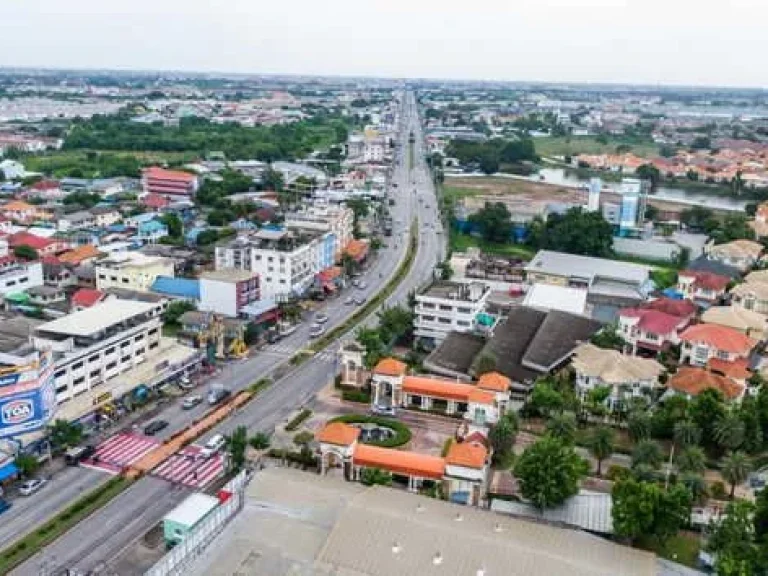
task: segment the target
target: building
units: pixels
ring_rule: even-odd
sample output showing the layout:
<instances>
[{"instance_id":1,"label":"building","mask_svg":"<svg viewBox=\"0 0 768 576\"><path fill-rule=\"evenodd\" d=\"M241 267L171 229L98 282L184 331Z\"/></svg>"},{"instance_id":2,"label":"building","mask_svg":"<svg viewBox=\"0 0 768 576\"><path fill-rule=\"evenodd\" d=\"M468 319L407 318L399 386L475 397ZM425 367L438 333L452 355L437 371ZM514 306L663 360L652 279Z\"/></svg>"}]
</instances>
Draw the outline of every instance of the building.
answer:
<instances>
[{"instance_id":1,"label":"building","mask_svg":"<svg viewBox=\"0 0 768 576\"><path fill-rule=\"evenodd\" d=\"M153 219L149 221L138 223L136 239L143 244L155 244L162 238L168 236L168 227L161 221Z\"/></svg>"},{"instance_id":2,"label":"building","mask_svg":"<svg viewBox=\"0 0 768 576\"><path fill-rule=\"evenodd\" d=\"M749 375L749 356L757 342L740 331L724 326L713 324L699 324L688 327L679 337L683 344L680 357L681 363L686 361L694 366L707 367L713 371L722 373L727 376L745 380Z\"/></svg>"},{"instance_id":3,"label":"building","mask_svg":"<svg viewBox=\"0 0 768 576\"><path fill-rule=\"evenodd\" d=\"M200 299L199 310L205 312L212 312L226 316L233 317L239 316L243 308L252 303L260 300L259 279L257 274L245 270L227 269L203 272L199 278L199 285Z\"/></svg>"},{"instance_id":4,"label":"building","mask_svg":"<svg viewBox=\"0 0 768 576\"><path fill-rule=\"evenodd\" d=\"M733 305L731 306L715 306L708 309L702 314L701 320L708 324L714 324L724 326L735 329L758 341L765 339L768 328L768 317L755 311L738 306Z\"/></svg>"},{"instance_id":5,"label":"building","mask_svg":"<svg viewBox=\"0 0 768 576\"><path fill-rule=\"evenodd\" d=\"M173 299L180 299L198 303L200 299L200 280L180 277L172 277L158 276L151 288L151 292Z\"/></svg>"},{"instance_id":6,"label":"building","mask_svg":"<svg viewBox=\"0 0 768 576\"><path fill-rule=\"evenodd\" d=\"M0 295L5 295L16 292L20 292L30 288L41 286L44 284L42 263L38 261L25 262L17 261L7 256L9 263L0 269Z\"/></svg>"},{"instance_id":7,"label":"building","mask_svg":"<svg viewBox=\"0 0 768 576\"><path fill-rule=\"evenodd\" d=\"M727 287L731 281L729 277L720 275L712 272L687 269L678 274L677 292L681 294L683 298L692 300L702 306L710 306L718 302L724 297Z\"/></svg>"},{"instance_id":8,"label":"building","mask_svg":"<svg viewBox=\"0 0 768 576\"><path fill-rule=\"evenodd\" d=\"M61 232L67 232L73 230L77 230L89 228L96 226L96 217L90 211L78 211L68 214L66 214L58 218L57 223L57 229Z\"/></svg>"},{"instance_id":9,"label":"building","mask_svg":"<svg viewBox=\"0 0 768 576\"><path fill-rule=\"evenodd\" d=\"M186 172L173 170L168 170L157 167L151 167L144 170L142 176L142 186L145 194L155 194L170 198L190 198L194 196L199 187L199 180L197 175Z\"/></svg>"},{"instance_id":10,"label":"building","mask_svg":"<svg viewBox=\"0 0 768 576\"><path fill-rule=\"evenodd\" d=\"M52 350L55 364L55 385L56 401L60 404L96 387L145 361L160 344L162 322L155 306L149 303L113 299L102 302L59 319L36 326L31 337L35 350Z\"/></svg>"},{"instance_id":11,"label":"building","mask_svg":"<svg viewBox=\"0 0 768 576\"><path fill-rule=\"evenodd\" d=\"M90 244L86 244L63 253L57 257L59 262L66 265L77 266L90 262L103 255L96 247Z\"/></svg>"},{"instance_id":12,"label":"building","mask_svg":"<svg viewBox=\"0 0 768 576\"><path fill-rule=\"evenodd\" d=\"M763 276L753 276L750 274L747 278L746 282L734 286L730 291L731 301L733 305L744 309L762 314L768 315L768 282L762 281Z\"/></svg>"},{"instance_id":13,"label":"building","mask_svg":"<svg viewBox=\"0 0 768 576\"><path fill-rule=\"evenodd\" d=\"M27 173L23 164L14 160L6 159L0 162L0 171L4 177L3 180L16 180L26 178Z\"/></svg>"},{"instance_id":14,"label":"building","mask_svg":"<svg viewBox=\"0 0 768 576\"><path fill-rule=\"evenodd\" d=\"M38 207L20 200L14 200L0 206L0 213L3 217L15 222L26 223L31 223L37 220L47 219L50 215L46 212L41 211Z\"/></svg>"},{"instance_id":15,"label":"building","mask_svg":"<svg viewBox=\"0 0 768 576\"><path fill-rule=\"evenodd\" d=\"M100 228L105 228L114 225L122 220L122 216L119 210L115 207L108 205L97 205L90 210L95 219L95 225Z\"/></svg>"},{"instance_id":16,"label":"building","mask_svg":"<svg viewBox=\"0 0 768 576\"><path fill-rule=\"evenodd\" d=\"M467 507L381 486L367 487L331 476L315 476L289 468L268 468L255 475L247 489L243 509L186 569L188 576L222 576L240 573L286 576L293 574L330 574L364 576L528 576L533 574L583 576L656 576L658 569L654 554L621 545L585 532ZM300 547L297 542L313 544Z\"/></svg>"},{"instance_id":17,"label":"building","mask_svg":"<svg viewBox=\"0 0 768 576\"><path fill-rule=\"evenodd\" d=\"M40 257L53 256L69 249L69 245L66 241L54 238L46 238L26 231L23 231L12 234L8 239L8 243L11 248L15 248L21 246L27 246L34 249Z\"/></svg>"},{"instance_id":18,"label":"building","mask_svg":"<svg viewBox=\"0 0 768 576\"><path fill-rule=\"evenodd\" d=\"M414 326L414 336L428 341L433 344L438 344L444 340L449 332L469 332L474 330L477 322L476 317L484 308L486 300L491 292L489 287L480 282L462 283L442 281L435 283L422 293L416 295L416 300Z\"/></svg>"},{"instance_id":19,"label":"building","mask_svg":"<svg viewBox=\"0 0 768 576\"><path fill-rule=\"evenodd\" d=\"M620 187L619 192L621 196L621 210L619 226L621 233L634 231L643 223L648 190L648 186L646 182L640 179L628 178L623 178Z\"/></svg>"},{"instance_id":20,"label":"building","mask_svg":"<svg viewBox=\"0 0 768 576\"><path fill-rule=\"evenodd\" d=\"M708 258L736 268L742 272L746 272L755 266L763 252L764 248L760 243L748 240L735 240L724 244L708 246L706 250Z\"/></svg>"},{"instance_id":21,"label":"building","mask_svg":"<svg viewBox=\"0 0 768 576\"><path fill-rule=\"evenodd\" d=\"M704 368L689 366L683 366L666 381L666 387L673 393L680 394L690 399L696 396L705 390L712 389L720 391L727 400L738 401L743 397L747 388L744 383L740 383L728 377L714 373Z\"/></svg>"},{"instance_id":22,"label":"building","mask_svg":"<svg viewBox=\"0 0 768 576\"><path fill-rule=\"evenodd\" d=\"M653 392L660 387L659 377L665 372L665 367L654 360L625 355L615 350L602 349L587 342L576 348L570 364L576 375L576 388L582 400L586 399L591 391L603 386L610 389L610 394L606 400L607 407L611 410L621 410L626 408L630 399L636 397L650 397Z\"/></svg>"},{"instance_id":23,"label":"building","mask_svg":"<svg viewBox=\"0 0 768 576\"><path fill-rule=\"evenodd\" d=\"M695 317L696 307L691 301L662 298L650 301L636 308L622 309L619 313L619 321L618 326L620 335L632 347L632 354L636 354L640 350L647 352L657 352L666 350L680 343L679 333L689 325Z\"/></svg>"},{"instance_id":24,"label":"building","mask_svg":"<svg viewBox=\"0 0 768 576\"><path fill-rule=\"evenodd\" d=\"M200 493L193 493L184 500L163 518L163 533L166 546L170 547L179 543L203 520L220 504L217 498Z\"/></svg>"},{"instance_id":25,"label":"building","mask_svg":"<svg viewBox=\"0 0 768 576\"><path fill-rule=\"evenodd\" d=\"M353 238L353 232L354 214L352 210L344 206L321 205L307 207L300 211L288 214L285 218L285 226L289 229L298 229L319 232L330 232L333 236L333 260L329 265L341 260L344 249Z\"/></svg>"},{"instance_id":26,"label":"building","mask_svg":"<svg viewBox=\"0 0 768 576\"><path fill-rule=\"evenodd\" d=\"M95 262L94 267L96 275L96 288L103 291L108 288L120 288L145 292L150 290L158 276L168 276L172 277L175 275L174 262L166 257L148 256L138 252L118 252Z\"/></svg>"}]
</instances>

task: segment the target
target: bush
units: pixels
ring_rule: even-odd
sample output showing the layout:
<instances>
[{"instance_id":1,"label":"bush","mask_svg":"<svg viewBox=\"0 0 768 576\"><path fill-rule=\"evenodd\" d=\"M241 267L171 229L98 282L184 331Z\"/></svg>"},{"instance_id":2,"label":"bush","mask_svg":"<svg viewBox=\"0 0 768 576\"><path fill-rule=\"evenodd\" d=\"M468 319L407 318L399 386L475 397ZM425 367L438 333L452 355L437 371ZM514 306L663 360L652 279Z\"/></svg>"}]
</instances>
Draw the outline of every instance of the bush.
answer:
<instances>
[{"instance_id":1,"label":"bush","mask_svg":"<svg viewBox=\"0 0 768 576\"><path fill-rule=\"evenodd\" d=\"M342 390L342 397L343 401L369 404L371 400L370 393L362 390Z\"/></svg>"},{"instance_id":2,"label":"bush","mask_svg":"<svg viewBox=\"0 0 768 576\"><path fill-rule=\"evenodd\" d=\"M610 481L614 482L625 479L631 476L631 471L627 468L617 465L611 465L608 470L605 476Z\"/></svg>"},{"instance_id":3,"label":"bush","mask_svg":"<svg viewBox=\"0 0 768 576\"><path fill-rule=\"evenodd\" d=\"M268 387L274 382L269 378L261 378L255 382L249 387L249 391L254 394L258 394L260 392L264 389Z\"/></svg>"},{"instance_id":4,"label":"bush","mask_svg":"<svg viewBox=\"0 0 768 576\"><path fill-rule=\"evenodd\" d=\"M410 429L405 425L398 421L382 417L351 414L337 417L331 420L331 422L341 422L349 424L359 424L368 423L377 424L392 429L395 433L394 437L378 442L370 442L371 445L390 448L398 447L408 443L412 435Z\"/></svg>"},{"instance_id":5,"label":"bush","mask_svg":"<svg viewBox=\"0 0 768 576\"><path fill-rule=\"evenodd\" d=\"M301 446L310 443L314 438L314 433L307 431L302 431L295 435L293 439L294 444Z\"/></svg>"},{"instance_id":6,"label":"bush","mask_svg":"<svg viewBox=\"0 0 768 576\"><path fill-rule=\"evenodd\" d=\"M255 449L259 450L263 450L269 448L271 442L271 438L266 433L260 432L255 435L249 440L249 444Z\"/></svg>"},{"instance_id":7,"label":"bush","mask_svg":"<svg viewBox=\"0 0 768 576\"><path fill-rule=\"evenodd\" d=\"M312 410L305 408L285 426L285 431L292 432L298 429L312 414Z\"/></svg>"},{"instance_id":8,"label":"bush","mask_svg":"<svg viewBox=\"0 0 768 576\"><path fill-rule=\"evenodd\" d=\"M718 500L727 500L727 493L725 485L722 481L717 481L711 484L710 490L711 498Z\"/></svg>"},{"instance_id":9,"label":"bush","mask_svg":"<svg viewBox=\"0 0 768 576\"><path fill-rule=\"evenodd\" d=\"M454 441L454 439L450 437L445 440L441 452L441 457L445 458L447 455Z\"/></svg>"}]
</instances>

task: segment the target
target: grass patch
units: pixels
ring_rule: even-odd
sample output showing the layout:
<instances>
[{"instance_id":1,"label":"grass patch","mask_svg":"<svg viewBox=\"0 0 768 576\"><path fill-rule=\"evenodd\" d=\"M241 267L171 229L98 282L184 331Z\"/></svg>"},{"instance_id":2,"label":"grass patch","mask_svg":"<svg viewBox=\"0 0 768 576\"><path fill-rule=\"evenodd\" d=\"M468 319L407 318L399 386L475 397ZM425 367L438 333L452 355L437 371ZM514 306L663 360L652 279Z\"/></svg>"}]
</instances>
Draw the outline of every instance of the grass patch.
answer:
<instances>
[{"instance_id":1,"label":"grass patch","mask_svg":"<svg viewBox=\"0 0 768 576\"><path fill-rule=\"evenodd\" d=\"M285 426L285 431L292 432L298 429L312 414L312 410L305 408L296 416Z\"/></svg>"},{"instance_id":2,"label":"grass patch","mask_svg":"<svg viewBox=\"0 0 768 576\"><path fill-rule=\"evenodd\" d=\"M665 544L661 545L653 538L640 538L636 547L656 553L660 557L694 568L698 568L698 555L700 548L700 537L694 533L681 531L676 535L667 540Z\"/></svg>"},{"instance_id":3,"label":"grass patch","mask_svg":"<svg viewBox=\"0 0 768 576\"><path fill-rule=\"evenodd\" d=\"M346 389L342 391L342 398L344 401L351 402L369 404L371 401L371 394L363 390L351 389Z\"/></svg>"},{"instance_id":4,"label":"grass patch","mask_svg":"<svg viewBox=\"0 0 768 576\"><path fill-rule=\"evenodd\" d=\"M164 323L162 327L162 335L166 337L175 338L178 334L182 328L180 324L176 323Z\"/></svg>"},{"instance_id":5,"label":"grass patch","mask_svg":"<svg viewBox=\"0 0 768 576\"><path fill-rule=\"evenodd\" d=\"M131 481L121 476L116 476L100 487L83 496L64 510L41 526L20 539L0 553L0 573L5 574L31 557L41 549L55 540L64 533L105 505L129 486Z\"/></svg>"},{"instance_id":6,"label":"grass patch","mask_svg":"<svg viewBox=\"0 0 768 576\"><path fill-rule=\"evenodd\" d=\"M349 424L363 424L367 423L376 424L393 430L396 434L392 437L378 442L371 442L368 444L382 447L393 448L401 446L409 442L412 435L410 429L400 421L382 417L356 414L348 414L333 419L329 422L341 422Z\"/></svg>"},{"instance_id":7,"label":"grass patch","mask_svg":"<svg viewBox=\"0 0 768 576\"><path fill-rule=\"evenodd\" d=\"M532 259L536 252L533 248L524 245L511 243L503 244L497 244L488 242L480 238L466 234L459 233L452 229L450 236L450 248L452 252L463 252L470 248L474 247L478 248L485 253L501 256L520 258L527 261Z\"/></svg>"},{"instance_id":8,"label":"grass patch","mask_svg":"<svg viewBox=\"0 0 768 576\"><path fill-rule=\"evenodd\" d=\"M269 378L262 378L250 385L248 389L254 396L258 394L265 389L272 385L273 381Z\"/></svg>"},{"instance_id":9,"label":"grass patch","mask_svg":"<svg viewBox=\"0 0 768 576\"><path fill-rule=\"evenodd\" d=\"M630 147L630 152L636 155L644 157L653 157L659 155L659 147L651 141L638 141L630 139L616 138L608 138L607 143L600 142L593 136L565 136L561 137L547 137L535 138L534 142L537 154L544 157L557 156L571 156L579 154L617 154L617 147L623 145Z\"/></svg>"}]
</instances>

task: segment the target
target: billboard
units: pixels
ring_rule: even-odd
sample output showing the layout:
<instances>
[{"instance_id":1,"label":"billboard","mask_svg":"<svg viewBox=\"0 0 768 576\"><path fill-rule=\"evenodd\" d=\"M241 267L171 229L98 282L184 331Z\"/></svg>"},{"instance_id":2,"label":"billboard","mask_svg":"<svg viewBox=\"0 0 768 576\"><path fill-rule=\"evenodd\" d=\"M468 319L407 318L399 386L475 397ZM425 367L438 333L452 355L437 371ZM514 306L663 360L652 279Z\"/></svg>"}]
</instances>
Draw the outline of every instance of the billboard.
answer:
<instances>
[{"instance_id":1,"label":"billboard","mask_svg":"<svg viewBox=\"0 0 768 576\"><path fill-rule=\"evenodd\" d=\"M0 369L0 438L9 437L37 430L45 426L54 414L56 406L54 369L49 353L41 353L38 362L22 366L7 367Z\"/></svg>"}]
</instances>

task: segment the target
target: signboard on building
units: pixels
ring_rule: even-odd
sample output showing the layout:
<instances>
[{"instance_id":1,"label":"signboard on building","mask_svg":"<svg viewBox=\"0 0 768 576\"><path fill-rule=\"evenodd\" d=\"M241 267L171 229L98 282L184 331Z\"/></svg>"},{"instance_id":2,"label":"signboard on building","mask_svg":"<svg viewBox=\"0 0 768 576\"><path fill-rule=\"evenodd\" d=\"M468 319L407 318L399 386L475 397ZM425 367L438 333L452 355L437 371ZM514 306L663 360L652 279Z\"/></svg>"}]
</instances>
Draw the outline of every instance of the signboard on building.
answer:
<instances>
[{"instance_id":1,"label":"signboard on building","mask_svg":"<svg viewBox=\"0 0 768 576\"><path fill-rule=\"evenodd\" d=\"M56 409L54 368L49 353L41 353L38 362L20 366L4 367L0 373L0 438L10 437L34 431L44 427L52 417Z\"/></svg>"}]
</instances>

